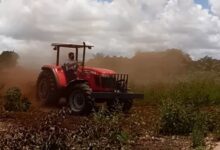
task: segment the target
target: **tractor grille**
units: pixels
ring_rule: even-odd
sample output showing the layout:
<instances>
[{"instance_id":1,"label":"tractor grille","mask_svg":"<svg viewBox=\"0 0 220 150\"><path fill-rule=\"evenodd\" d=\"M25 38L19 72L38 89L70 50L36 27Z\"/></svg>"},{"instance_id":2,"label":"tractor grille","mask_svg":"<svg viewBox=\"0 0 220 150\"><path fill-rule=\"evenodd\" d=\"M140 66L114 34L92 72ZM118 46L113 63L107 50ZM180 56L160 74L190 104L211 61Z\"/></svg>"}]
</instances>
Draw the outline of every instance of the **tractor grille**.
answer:
<instances>
[{"instance_id":1,"label":"tractor grille","mask_svg":"<svg viewBox=\"0 0 220 150\"><path fill-rule=\"evenodd\" d=\"M105 88L114 88L115 86L115 82L116 84L115 78L111 77L112 76L106 77L100 76L96 76L95 79L95 81L97 85L102 87Z\"/></svg>"},{"instance_id":2,"label":"tractor grille","mask_svg":"<svg viewBox=\"0 0 220 150\"><path fill-rule=\"evenodd\" d=\"M113 74L115 75L105 76L107 77L101 76L95 76L95 81L97 85L102 87L105 88L109 88L122 91L127 90L128 79L128 75L126 74Z\"/></svg>"}]
</instances>

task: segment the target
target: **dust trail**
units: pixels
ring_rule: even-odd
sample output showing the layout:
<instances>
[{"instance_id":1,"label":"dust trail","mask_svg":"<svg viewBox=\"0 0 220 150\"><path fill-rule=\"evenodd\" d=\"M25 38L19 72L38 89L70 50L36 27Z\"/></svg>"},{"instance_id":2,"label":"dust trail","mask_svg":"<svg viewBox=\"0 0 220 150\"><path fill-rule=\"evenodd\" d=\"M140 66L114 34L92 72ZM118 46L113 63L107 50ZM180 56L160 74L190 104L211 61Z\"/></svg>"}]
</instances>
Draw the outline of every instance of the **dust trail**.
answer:
<instances>
[{"instance_id":1,"label":"dust trail","mask_svg":"<svg viewBox=\"0 0 220 150\"><path fill-rule=\"evenodd\" d=\"M35 98L35 86L38 74L37 71L29 69L22 67L13 67L15 68L10 68L2 70L1 73L0 80L0 84L3 88L2 92L4 93L7 89L11 87L15 87L15 86L20 88L21 89L23 94L28 97L28 98L34 102Z\"/></svg>"},{"instance_id":2,"label":"dust trail","mask_svg":"<svg viewBox=\"0 0 220 150\"><path fill-rule=\"evenodd\" d=\"M131 58L119 57L98 56L88 61L87 64L88 65L106 68L112 69L120 73L129 73L130 83L134 84L138 86L144 86L160 82L171 82L183 74L187 72L189 65L192 61L189 55L185 54L181 51L179 50L174 49L170 50L157 52L142 52L136 53L136 55L135 56Z\"/></svg>"},{"instance_id":3,"label":"dust trail","mask_svg":"<svg viewBox=\"0 0 220 150\"><path fill-rule=\"evenodd\" d=\"M186 72L187 72L189 65L192 61L190 57L179 50L167 50L169 51L155 52L141 52L137 53L134 57L130 58L122 57L107 57L99 56L89 60L86 64L90 66L100 67L112 69L120 73L128 73L129 75L130 84L133 84L140 87L161 82L165 82L168 83L172 82L177 78ZM40 72L40 67L36 70L25 67L18 66L13 68L5 69L1 71L0 82L0 86L4 84L4 90L10 87L15 86L19 87L26 96L35 101L35 90L37 77Z\"/></svg>"}]
</instances>

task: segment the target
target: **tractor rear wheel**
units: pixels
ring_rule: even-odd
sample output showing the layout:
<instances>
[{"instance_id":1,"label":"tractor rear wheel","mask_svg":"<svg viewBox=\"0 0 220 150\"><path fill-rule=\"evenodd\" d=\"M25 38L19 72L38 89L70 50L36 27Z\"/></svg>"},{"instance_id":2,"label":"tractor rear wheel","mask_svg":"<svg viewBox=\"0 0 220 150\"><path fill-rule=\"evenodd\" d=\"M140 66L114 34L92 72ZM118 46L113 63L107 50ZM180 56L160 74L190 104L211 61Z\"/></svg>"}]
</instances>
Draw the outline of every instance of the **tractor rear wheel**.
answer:
<instances>
[{"instance_id":1,"label":"tractor rear wheel","mask_svg":"<svg viewBox=\"0 0 220 150\"><path fill-rule=\"evenodd\" d=\"M92 109L94 108L94 104L93 100L91 96L92 91L88 84L84 83L81 83L74 86L73 86L69 89L68 100L70 108L73 114L78 115L83 115L91 113Z\"/></svg>"},{"instance_id":2,"label":"tractor rear wheel","mask_svg":"<svg viewBox=\"0 0 220 150\"><path fill-rule=\"evenodd\" d=\"M54 104L58 102L59 97L57 89L56 82L55 78L52 72L48 70L43 70L40 74L37 81L37 96L38 98L43 104L48 105Z\"/></svg>"},{"instance_id":3,"label":"tractor rear wheel","mask_svg":"<svg viewBox=\"0 0 220 150\"><path fill-rule=\"evenodd\" d=\"M107 101L107 107L110 112L119 112L128 113L131 108L133 104L133 99L121 99L115 98L117 99L111 99Z\"/></svg>"}]
</instances>

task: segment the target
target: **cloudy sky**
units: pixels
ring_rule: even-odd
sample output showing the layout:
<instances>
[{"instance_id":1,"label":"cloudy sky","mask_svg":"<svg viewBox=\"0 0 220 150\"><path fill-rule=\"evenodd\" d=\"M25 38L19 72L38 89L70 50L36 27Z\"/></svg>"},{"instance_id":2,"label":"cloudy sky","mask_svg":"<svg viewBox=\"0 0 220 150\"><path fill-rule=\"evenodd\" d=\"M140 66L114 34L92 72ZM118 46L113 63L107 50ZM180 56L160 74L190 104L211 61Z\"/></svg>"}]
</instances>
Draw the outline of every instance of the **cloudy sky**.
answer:
<instances>
[{"instance_id":1,"label":"cloudy sky","mask_svg":"<svg viewBox=\"0 0 220 150\"><path fill-rule=\"evenodd\" d=\"M169 48L177 48L182 49L196 59L208 55L220 59L220 0L0 0L0 50L15 50L25 59L28 57L32 60L44 59L52 55L50 44L53 42L59 42L80 43L84 41L95 46L93 53L99 52L112 55L132 56L137 51L144 51L161 50Z\"/></svg>"}]
</instances>

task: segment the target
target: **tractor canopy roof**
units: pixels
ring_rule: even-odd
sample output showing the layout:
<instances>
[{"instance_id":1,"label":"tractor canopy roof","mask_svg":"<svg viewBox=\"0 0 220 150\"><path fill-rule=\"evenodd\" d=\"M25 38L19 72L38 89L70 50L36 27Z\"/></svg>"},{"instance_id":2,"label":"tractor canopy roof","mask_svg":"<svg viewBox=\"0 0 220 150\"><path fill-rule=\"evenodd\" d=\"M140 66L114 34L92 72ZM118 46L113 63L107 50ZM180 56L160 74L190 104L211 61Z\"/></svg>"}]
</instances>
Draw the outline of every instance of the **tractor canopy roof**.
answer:
<instances>
[{"instance_id":1,"label":"tractor canopy roof","mask_svg":"<svg viewBox=\"0 0 220 150\"><path fill-rule=\"evenodd\" d=\"M59 65L59 58L60 52L60 48L64 47L65 48L74 48L75 50L75 55L76 53L75 57L75 60L78 61L78 52L79 48L82 48L83 49L82 60L82 66L84 66L85 60L85 54L86 48L90 49L94 46L88 45L86 45L84 41L83 44L73 44L57 43L52 43L52 46L54 46L53 50L56 50L57 52L56 65Z\"/></svg>"},{"instance_id":2,"label":"tractor canopy roof","mask_svg":"<svg viewBox=\"0 0 220 150\"><path fill-rule=\"evenodd\" d=\"M71 48L78 48L76 49L81 48L86 48L90 49L95 46L87 45L83 42L83 44L82 45L78 44L72 44L58 43L52 43L51 45L55 47L54 51L55 49L56 51L56 47L60 47Z\"/></svg>"}]
</instances>

